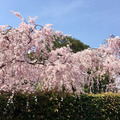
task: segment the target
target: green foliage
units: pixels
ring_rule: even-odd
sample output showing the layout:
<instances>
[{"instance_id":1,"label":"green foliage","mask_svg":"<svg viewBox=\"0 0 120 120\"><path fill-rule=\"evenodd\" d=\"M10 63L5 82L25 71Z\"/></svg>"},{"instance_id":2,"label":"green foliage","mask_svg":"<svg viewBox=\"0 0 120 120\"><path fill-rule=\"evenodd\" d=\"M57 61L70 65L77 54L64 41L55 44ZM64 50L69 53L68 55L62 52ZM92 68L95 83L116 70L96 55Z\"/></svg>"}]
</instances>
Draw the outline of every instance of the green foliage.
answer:
<instances>
[{"instance_id":1,"label":"green foliage","mask_svg":"<svg viewBox=\"0 0 120 120\"><path fill-rule=\"evenodd\" d=\"M31 61L35 61L33 60L37 59L37 55L36 57L35 52L29 52L31 53L27 54L27 56Z\"/></svg>"},{"instance_id":2,"label":"green foliage","mask_svg":"<svg viewBox=\"0 0 120 120\"><path fill-rule=\"evenodd\" d=\"M90 47L87 45L86 45L79 40L78 40L74 38L68 37L67 39L69 40L71 44L70 47L74 53L75 53L79 51L81 51Z\"/></svg>"},{"instance_id":3,"label":"green foliage","mask_svg":"<svg viewBox=\"0 0 120 120\"><path fill-rule=\"evenodd\" d=\"M71 37L67 37L64 39L57 38L55 42L54 43L54 48L53 46L54 49L63 47L68 45L69 43L70 45L70 47L74 53L75 53L82 50L89 48L89 46L82 43L81 41Z\"/></svg>"},{"instance_id":4,"label":"green foliage","mask_svg":"<svg viewBox=\"0 0 120 120\"><path fill-rule=\"evenodd\" d=\"M7 104L8 100L11 95L11 93L5 93L0 95L0 119L3 120L52 120L119 120L120 118L120 94L116 93L93 94L82 94L78 95L65 92L60 92L53 90L51 91L47 91L37 92L33 94L23 94L20 92L15 94L13 98L13 102L14 103L10 102L8 107Z\"/></svg>"},{"instance_id":5,"label":"green foliage","mask_svg":"<svg viewBox=\"0 0 120 120\"><path fill-rule=\"evenodd\" d=\"M110 83L114 83L114 79L112 77L111 82L110 81L110 75L108 74L110 74L108 70L106 73L107 74L101 75L103 76L93 77L93 85L91 85L91 82L89 86L87 83L84 87L84 91L87 93L90 93L90 86L92 86L91 88L91 92L95 94L100 93L106 92L107 90L107 92L111 90L107 89L107 85L111 84ZM89 76L91 74L91 70L88 70L87 74L88 73ZM115 90L112 92L117 92L118 89L116 88L112 89ZM88 80L89 82L89 78L88 76Z\"/></svg>"}]
</instances>

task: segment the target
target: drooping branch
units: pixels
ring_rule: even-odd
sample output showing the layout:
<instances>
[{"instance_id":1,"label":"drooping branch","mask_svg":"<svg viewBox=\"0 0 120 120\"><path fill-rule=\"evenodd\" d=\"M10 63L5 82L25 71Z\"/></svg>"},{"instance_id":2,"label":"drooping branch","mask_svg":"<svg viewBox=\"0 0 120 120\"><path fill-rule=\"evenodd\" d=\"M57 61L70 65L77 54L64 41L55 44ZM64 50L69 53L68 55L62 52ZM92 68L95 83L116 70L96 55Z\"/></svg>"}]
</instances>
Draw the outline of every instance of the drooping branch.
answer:
<instances>
[{"instance_id":1,"label":"drooping branch","mask_svg":"<svg viewBox=\"0 0 120 120\"><path fill-rule=\"evenodd\" d=\"M0 70L1 69L7 65L3 64L0 66Z\"/></svg>"}]
</instances>

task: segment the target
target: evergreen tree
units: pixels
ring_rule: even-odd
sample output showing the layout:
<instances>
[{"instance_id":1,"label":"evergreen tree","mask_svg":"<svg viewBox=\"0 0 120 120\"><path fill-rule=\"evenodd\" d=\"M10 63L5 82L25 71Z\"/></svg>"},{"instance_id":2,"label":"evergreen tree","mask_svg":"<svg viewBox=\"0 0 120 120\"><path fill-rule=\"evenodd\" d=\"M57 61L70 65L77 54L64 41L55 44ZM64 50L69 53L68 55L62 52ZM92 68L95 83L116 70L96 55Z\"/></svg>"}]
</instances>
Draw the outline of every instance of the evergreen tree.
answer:
<instances>
[{"instance_id":1,"label":"evergreen tree","mask_svg":"<svg viewBox=\"0 0 120 120\"><path fill-rule=\"evenodd\" d=\"M86 45L79 40L71 37L66 37L66 39L63 39L57 38L55 42L54 43L54 49L63 47L68 45L69 43L70 45L70 47L74 53L79 52L77 51L81 51L90 47L87 45Z\"/></svg>"}]
</instances>

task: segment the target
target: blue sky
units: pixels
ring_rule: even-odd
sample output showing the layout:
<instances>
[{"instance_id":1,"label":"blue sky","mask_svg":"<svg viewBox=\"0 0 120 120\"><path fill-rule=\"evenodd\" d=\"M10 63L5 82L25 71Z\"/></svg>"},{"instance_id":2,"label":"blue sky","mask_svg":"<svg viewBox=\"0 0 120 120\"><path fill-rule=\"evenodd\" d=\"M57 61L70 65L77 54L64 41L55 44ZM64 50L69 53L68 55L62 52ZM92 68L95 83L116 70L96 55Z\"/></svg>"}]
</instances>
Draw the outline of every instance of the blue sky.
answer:
<instances>
[{"instance_id":1,"label":"blue sky","mask_svg":"<svg viewBox=\"0 0 120 120\"><path fill-rule=\"evenodd\" d=\"M27 20L27 17L30 16L32 17L37 16L40 18L36 20L36 24L37 23L44 26L45 24L49 23L55 25L52 27L56 30L60 30L65 34L71 34L74 38L79 39L79 40L93 48L98 48L100 44L104 43L105 39L107 39L112 33L116 36L120 36L120 0L0 0L0 25L10 25L14 27L18 26L20 22L19 18L15 17L10 11L11 10L18 12L20 12L23 17Z\"/></svg>"}]
</instances>

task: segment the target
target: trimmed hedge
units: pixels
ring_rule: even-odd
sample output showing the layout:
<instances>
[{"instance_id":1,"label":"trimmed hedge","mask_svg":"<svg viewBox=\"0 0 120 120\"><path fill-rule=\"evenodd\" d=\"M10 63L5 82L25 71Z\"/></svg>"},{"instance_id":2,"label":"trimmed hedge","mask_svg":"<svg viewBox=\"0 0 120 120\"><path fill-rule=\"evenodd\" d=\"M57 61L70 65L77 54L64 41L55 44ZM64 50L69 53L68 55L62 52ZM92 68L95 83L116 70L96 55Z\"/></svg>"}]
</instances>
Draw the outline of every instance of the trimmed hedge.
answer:
<instances>
[{"instance_id":1,"label":"trimmed hedge","mask_svg":"<svg viewBox=\"0 0 120 120\"><path fill-rule=\"evenodd\" d=\"M15 94L12 100L7 105L9 99L11 95L11 93L4 93L0 95L0 120L120 120L120 94L118 93L113 93L93 94L85 94L77 95L63 92L51 91L45 91L43 92L38 92L34 94L23 94L20 92Z\"/></svg>"}]
</instances>

